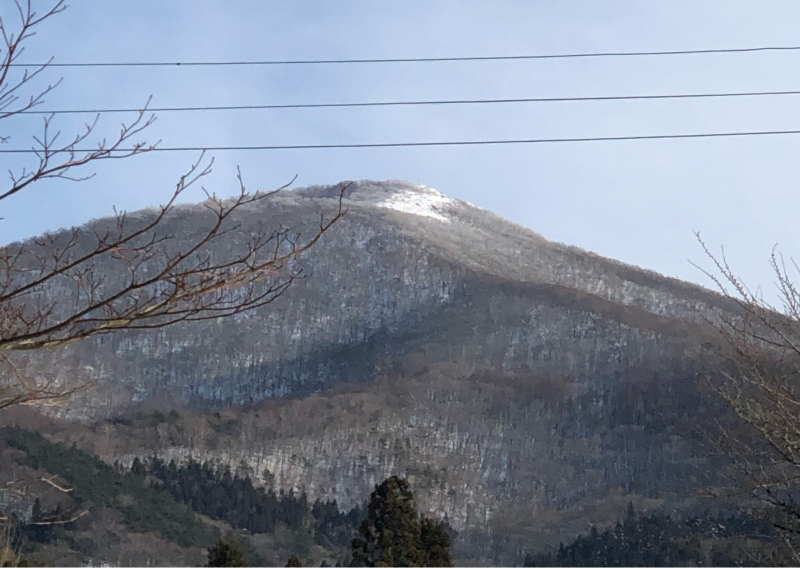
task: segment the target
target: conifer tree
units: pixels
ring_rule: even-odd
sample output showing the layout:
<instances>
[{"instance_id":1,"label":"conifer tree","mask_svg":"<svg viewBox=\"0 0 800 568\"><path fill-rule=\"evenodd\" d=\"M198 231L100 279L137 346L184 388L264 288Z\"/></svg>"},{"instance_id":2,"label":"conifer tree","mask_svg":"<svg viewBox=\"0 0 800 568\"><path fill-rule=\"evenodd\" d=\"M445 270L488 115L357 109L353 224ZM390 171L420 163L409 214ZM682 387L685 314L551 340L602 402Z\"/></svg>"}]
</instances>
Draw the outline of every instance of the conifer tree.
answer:
<instances>
[{"instance_id":1,"label":"conifer tree","mask_svg":"<svg viewBox=\"0 0 800 568\"><path fill-rule=\"evenodd\" d=\"M362 523L359 529L359 536L353 540L352 548L353 556L351 566L453 566L449 551L450 537L442 525L430 519L420 518L415 506L412 492L407 481L396 476L392 476L376 487L370 497L367 517Z\"/></svg>"},{"instance_id":2,"label":"conifer tree","mask_svg":"<svg viewBox=\"0 0 800 568\"><path fill-rule=\"evenodd\" d=\"M222 538L212 547L208 550L208 567L246 567L247 565L244 559L243 553L239 545L233 537L229 535Z\"/></svg>"},{"instance_id":3,"label":"conifer tree","mask_svg":"<svg viewBox=\"0 0 800 568\"><path fill-rule=\"evenodd\" d=\"M370 497L367 517L362 523L359 529L359 536L353 540L353 566L422 566L425 559L421 548L419 519L413 501L413 495L407 481L396 476L392 476L376 487Z\"/></svg>"},{"instance_id":4,"label":"conifer tree","mask_svg":"<svg viewBox=\"0 0 800 568\"><path fill-rule=\"evenodd\" d=\"M296 554L292 554L289 558L286 565L288 567L302 567L302 563L298 555Z\"/></svg>"},{"instance_id":5,"label":"conifer tree","mask_svg":"<svg viewBox=\"0 0 800 568\"><path fill-rule=\"evenodd\" d=\"M144 476L146 473L146 469L139 458L140 457L135 457L132 464L131 469L131 473L136 476Z\"/></svg>"},{"instance_id":6,"label":"conifer tree","mask_svg":"<svg viewBox=\"0 0 800 568\"><path fill-rule=\"evenodd\" d=\"M42 507L40 499L37 497L33 506L32 511L32 515L31 519L33 523L37 523L42 521L43 517Z\"/></svg>"},{"instance_id":7,"label":"conifer tree","mask_svg":"<svg viewBox=\"0 0 800 568\"><path fill-rule=\"evenodd\" d=\"M429 518L423 518L421 522L421 544L426 556L425 566L434 567L449 567L453 566L452 560L450 554L450 536L441 524Z\"/></svg>"}]
</instances>

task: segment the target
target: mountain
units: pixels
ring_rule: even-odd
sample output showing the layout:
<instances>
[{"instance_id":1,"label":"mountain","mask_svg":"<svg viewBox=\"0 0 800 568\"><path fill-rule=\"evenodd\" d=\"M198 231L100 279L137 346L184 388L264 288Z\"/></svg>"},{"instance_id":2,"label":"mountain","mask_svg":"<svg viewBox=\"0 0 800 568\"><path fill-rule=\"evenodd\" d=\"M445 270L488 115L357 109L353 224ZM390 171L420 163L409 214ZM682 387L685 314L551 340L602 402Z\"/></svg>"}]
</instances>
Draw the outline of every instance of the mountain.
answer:
<instances>
[{"instance_id":1,"label":"mountain","mask_svg":"<svg viewBox=\"0 0 800 568\"><path fill-rule=\"evenodd\" d=\"M157 388L183 402L220 404L253 402L268 397L307 394L358 378L371 378L375 368L361 360L363 369L341 369L331 361L340 350L418 329L420 323L437 321L433 314L485 308L496 319L514 297L521 300L508 311L521 319L493 332L490 347L478 331L480 347L442 358L472 371L500 366L563 369L563 361L553 361L552 352L585 360L571 362L590 374L600 370L606 349L628 358L645 336L691 333L709 309L729 309L721 298L701 288L556 243L477 207L446 197L429 188L404 182L352 182L346 194L347 216L298 262L312 278L297 283L287 295L257 312L209 323L183 324L153 333L116 333L67 350L67 362L77 353L81 361L92 360L91 371L100 381L113 376L104 398L92 392L90 410L97 412L144 399ZM332 212L340 186L305 188L279 194L241 211L233 221L242 225L236 233L217 243L214 253L222 258L238 248L252 231L281 225L311 233L319 212ZM179 241L199 233L208 221L204 206L182 206L161 228ZM594 346L594 335L585 333L599 321L616 321L626 344ZM112 227L112 219L101 219L81 229L86 235ZM128 217L146 219L156 212L144 210ZM388 350L400 347L392 338ZM108 272L120 271L109 261ZM570 329L570 338L559 327Z\"/></svg>"},{"instance_id":2,"label":"mountain","mask_svg":"<svg viewBox=\"0 0 800 568\"><path fill-rule=\"evenodd\" d=\"M74 439L106 460L130 464L136 455L220 460L233 466L245 462L257 480L269 479L277 488L307 491L309 499L334 499L347 508L364 502L373 486L392 474L408 475L425 511L446 519L462 536L456 539L456 562L520 562L526 553L587 529L616 523L629 501L641 509L693 510L706 505L698 489L724 484L729 465L710 453L698 428L724 411L698 379L714 366L710 348L717 339L704 318L736 311L736 306L704 288L560 244L463 201L451 199L430 188L402 181L351 181L345 193L346 216L297 262L310 277L298 281L278 301L250 313L216 321L179 324L157 331L116 333L71 345L54 356L35 354L26 361L29 369L61 379L84 372L97 379L98 387L63 410L51 436ZM331 214L337 205L339 184L281 192L237 212L238 230L215 244L213 255L232 255L252 231L282 225L312 234L320 212ZM179 242L200 232L208 219L203 205L183 205L168 219L163 229ZM99 219L80 229L81 234L110 227L113 220ZM156 213L144 210L129 217L140 223ZM114 266L101 267L113 281Z\"/></svg>"}]
</instances>

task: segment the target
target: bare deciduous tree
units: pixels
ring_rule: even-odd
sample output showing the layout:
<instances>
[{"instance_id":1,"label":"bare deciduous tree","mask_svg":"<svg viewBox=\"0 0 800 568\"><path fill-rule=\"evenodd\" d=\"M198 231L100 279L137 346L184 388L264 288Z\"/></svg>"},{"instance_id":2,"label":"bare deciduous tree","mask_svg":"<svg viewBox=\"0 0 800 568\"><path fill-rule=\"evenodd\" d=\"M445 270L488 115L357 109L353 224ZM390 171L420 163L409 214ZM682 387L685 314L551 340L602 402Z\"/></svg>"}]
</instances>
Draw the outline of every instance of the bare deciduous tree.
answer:
<instances>
[{"instance_id":1,"label":"bare deciduous tree","mask_svg":"<svg viewBox=\"0 0 800 568\"><path fill-rule=\"evenodd\" d=\"M337 210L327 219L320 215L318 227L306 239L284 227L252 235L245 248L231 258L219 259L212 252L214 243L238 229L233 213L269 196L275 191L248 193L239 172L239 195L226 201L206 191L207 226L189 242L176 243L163 229L180 195L210 173L213 162L201 156L177 183L169 200L144 221L117 213L113 229L88 235L78 229L0 248L0 409L15 405L56 405L89 385L67 386L28 376L13 359L17 352L59 347L71 342L114 331L154 329L180 322L204 320L233 315L268 304L284 293L301 274L292 264L292 259L315 245L326 231L343 216L341 192ZM87 180L86 168L102 160L127 158L154 150L155 145L134 141L154 120L145 106L131 124L123 124L114 141L100 140L93 151L80 149L94 139L99 115L79 134L63 141L60 131L55 129L52 115L45 118L41 134L33 136L35 160L31 166L18 165L10 167L10 186L0 190L0 202L45 179ZM50 84L27 97L23 95L47 67L49 62L30 70L18 63L26 41L34 36L37 25L68 8L63 0L58 0L41 15L33 10L32 1L14 0L15 18L0 14L0 32L5 45L0 68L0 120L20 115L41 104L58 83ZM50 297L53 286L68 290L68 300ZM106 280L108 262L113 262L116 278ZM12 136L0 130L0 141L7 142Z\"/></svg>"},{"instance_id":2,"label":"bare deciduous tree","mask_svg":"<svg viewBox=\"0 0 800 568\"><path fill-rule=\"evenodd\" d=\"M21 551L22 539L14 524L10 522L3 522L0 528L0 566L19 566L21 559Z\"/></svg>"},{"instance_id":3,"label":"bare deciduous tree","mask_svg":"<svg viewBox=\"0 0 800 568\"><path fill-rule=\"evenodd\" d=\"M697 233L697 238L716 269L716 273L704 272L716 285L722 294L739 306L739 314L718 315L711 322L724 339L723 360L729 362L731 370L720 374L718 379L708 381L714 392L726 402L738 418L738 422L728 425L718 424L717 434L709 437L717 448L730 456L745 480L743 490L767 506L761 512L781 532L795 562L800 562L800 295L792 277L800 274L797 264L792 262L789 269L782 256L773 249L770 262L782 305L777 307L764 300L761 290L751 291L732 270L722 250L719 256L713 255Z\"/></svg>"}]
</instances>

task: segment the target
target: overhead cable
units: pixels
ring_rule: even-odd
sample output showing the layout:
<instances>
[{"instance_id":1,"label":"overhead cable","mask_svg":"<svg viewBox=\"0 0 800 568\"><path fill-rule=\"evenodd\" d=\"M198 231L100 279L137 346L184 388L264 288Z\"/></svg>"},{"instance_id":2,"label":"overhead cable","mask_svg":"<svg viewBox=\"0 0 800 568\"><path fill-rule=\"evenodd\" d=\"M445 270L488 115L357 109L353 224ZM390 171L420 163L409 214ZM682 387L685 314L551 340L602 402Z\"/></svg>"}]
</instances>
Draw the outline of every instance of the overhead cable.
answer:
<instances>
[{"instance_id":1,"label":"overhead cable","mask_svg":"<svg viewBox=\"0 0 800 568\"><path fill-rule=\"evenodd\" d=\"M779 130L775 131L762 131L654 135L644 135L605 137L559 138L458 141L409 142L391 143L319 144L284 145L240 146L155 147L143 152L231 151L307 150L328 149L386 148L407 147L460 146L530 144L558 143L599 142L673 139L687 139L784 135L800 134L800 130ZM61 153L85 153L103 151L97 148L74 148L76 149L50 150L49 157ZM23 153L40 154L43 150L31 149L0 149L0 153ZM119 148L109 152L131 153L134 149Z\"/></svg>"},{"instance_id":2,"label":"overhead cable","mask_svg":"<svg viewBox=\"0 0 800 568\"><path fill-rule=\"evenodd\" d=\"M140 112L144 110L156 112L215 111L329 108L403 106L448 105L502 104L519 103L570 102L597 101L677 99L743 97L799 95L800 91L771 91L767 92L707 93L697 94L639 95L572 97L480 99L366 102L316 103L212 106L170 107L140 109L130 108L84 109L66 110L62 109L48 110L27 110L18 114L46 115L55 114L94 114Z\"/></svg>"},{"instance_id":3,"label":"overhead cable","mask_svg":"<svg viewBox=\"0 0 800 568\"><path fill-rule=\"evenodd\" d=\"M421 63L529 60L587 58L616 57L663 56L686 55L744 53L778 51L798 51L800 47L792 46L764 46L762 47L706 49L659 51L611 52L525 55L443 57L397 58L330 59L324 60L274 60L252 61L220 61L149 62L145 61L135 62L89 62L11 63L12 67L38 67L42 66L75 68L86 67L139 67L244 66L303 65L356 64Z\"/></svg>"}]
</instances>

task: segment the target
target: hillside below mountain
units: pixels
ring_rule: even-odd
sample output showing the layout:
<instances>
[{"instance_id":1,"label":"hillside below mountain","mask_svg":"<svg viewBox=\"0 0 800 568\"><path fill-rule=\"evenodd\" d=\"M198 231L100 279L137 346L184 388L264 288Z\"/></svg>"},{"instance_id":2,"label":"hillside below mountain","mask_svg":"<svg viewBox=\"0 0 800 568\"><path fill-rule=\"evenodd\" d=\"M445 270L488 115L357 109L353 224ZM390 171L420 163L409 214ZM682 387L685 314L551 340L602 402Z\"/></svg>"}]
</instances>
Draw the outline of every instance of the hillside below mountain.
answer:
<instances>
[{"instance_id":1,"label":"hillside below mountain","mask_svg":"<svg viewBox=\"0 0 800 568\"><path fill-rule=\"evenodd\" d=\"M43 430L56 439L71 439L108 461L130 465L136 456L210 460L249 467L257 483L269 478L276 489L305 491L310 499L334 499L345 508L363 503L375 484L393 474L409 476L423 510L450 523L462 535L455 542L457 562L520 562L527 553L542 551L593 526L612 526L630 501L640 510L661 509L691 512L711 505L701 490L728 484L729 464L708 450L699 429L708 420L725 416L721 405L702 389L704 375L717 370L710 350L717 338L704 319L718 313L735 314L736 306L706 289L555 242L475 206L411 182L351 182L343 198L348 213L297 263L309 277L298 281L275 302L246 314L210 322L184 323L153 331L116 333L73 344L54 354L35 354L25 361L31 372L62 379L80 375L95 379L97 387L51 416ZM332 184L281 192L237 212L238 230L217 242L212 252L220 258L233 254L251 232L281 225L312 234L321 213L333 213L341 186ZM180 206L162 227L178 242L200 232L208 219L201 204ZM110 225L102 218L79 229L87 235ZM110 259L102 268L112 281L116 270ZM131 216L134 222L155 214L146 209Z\"/></svg>"}]
</instances>

